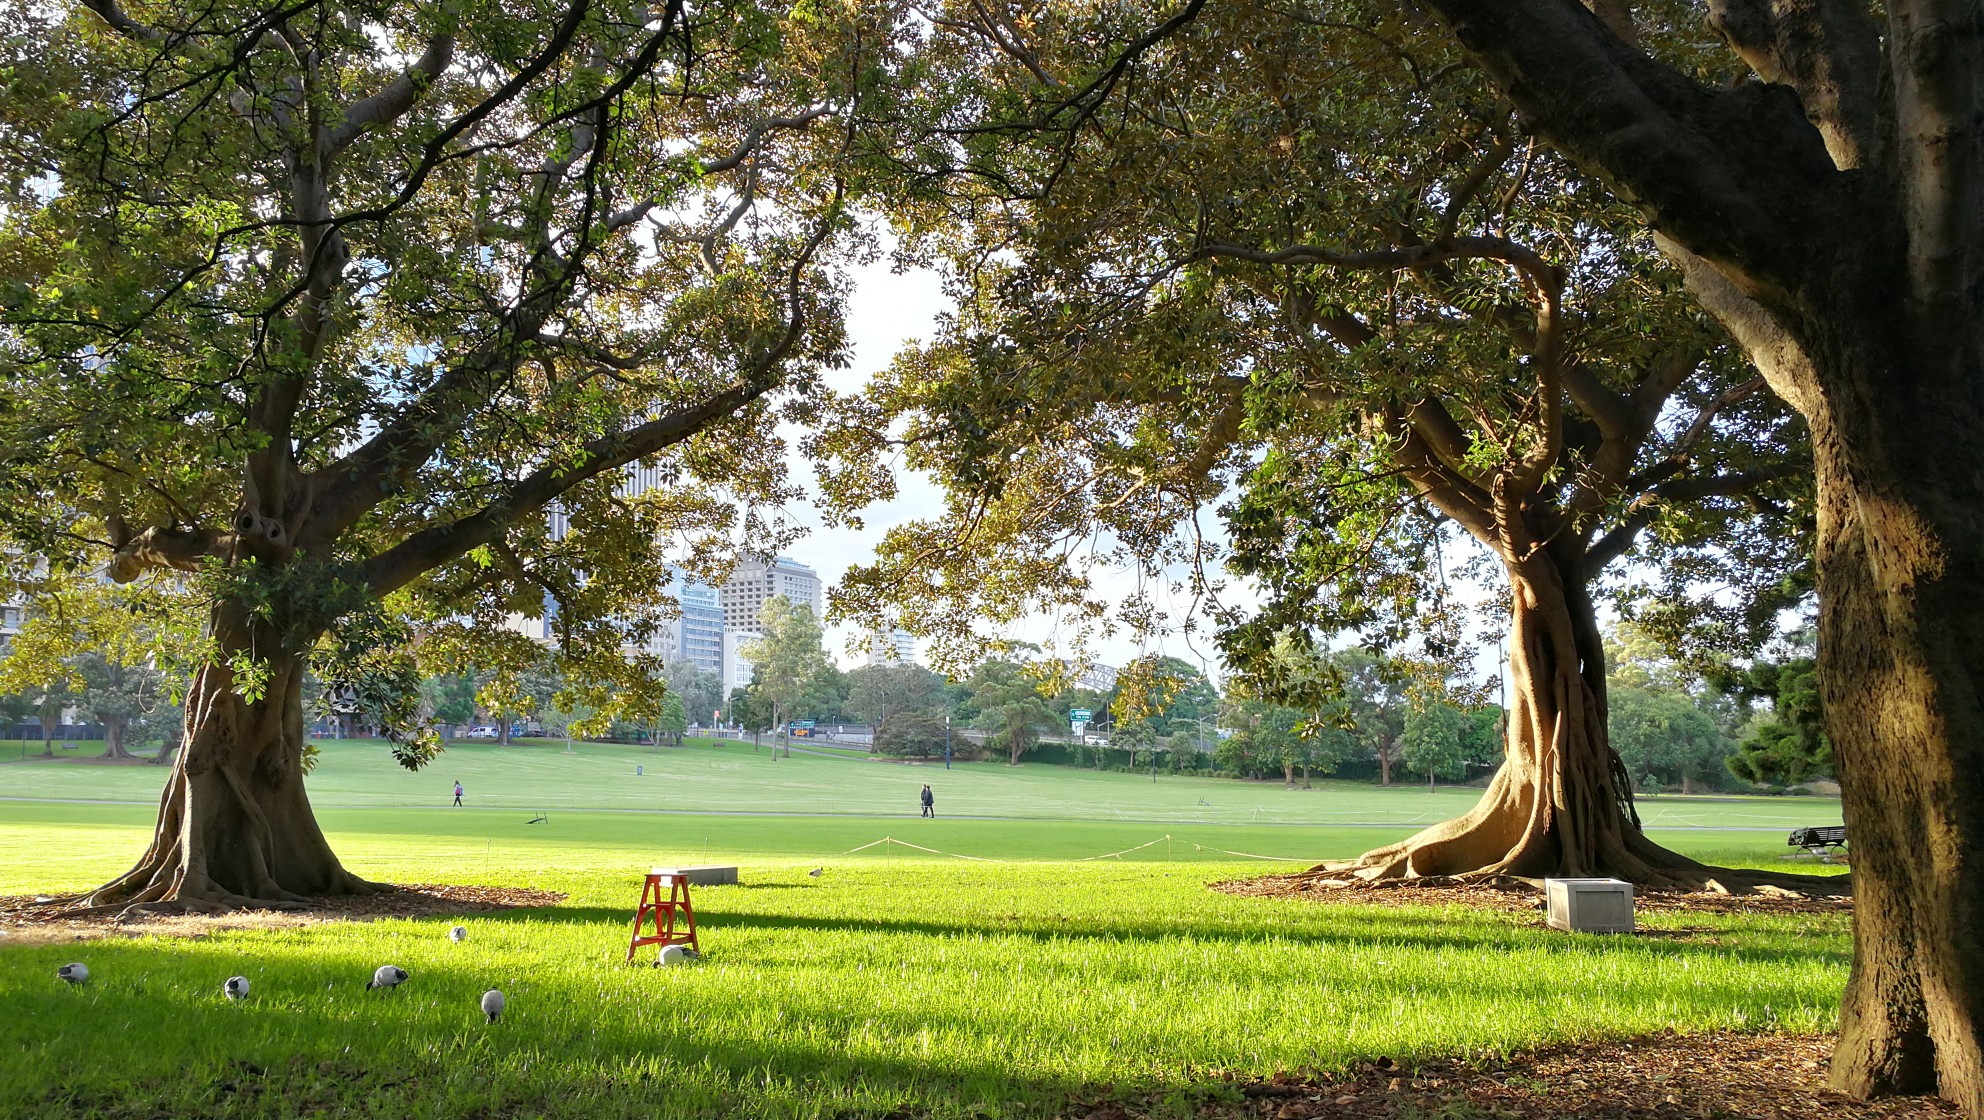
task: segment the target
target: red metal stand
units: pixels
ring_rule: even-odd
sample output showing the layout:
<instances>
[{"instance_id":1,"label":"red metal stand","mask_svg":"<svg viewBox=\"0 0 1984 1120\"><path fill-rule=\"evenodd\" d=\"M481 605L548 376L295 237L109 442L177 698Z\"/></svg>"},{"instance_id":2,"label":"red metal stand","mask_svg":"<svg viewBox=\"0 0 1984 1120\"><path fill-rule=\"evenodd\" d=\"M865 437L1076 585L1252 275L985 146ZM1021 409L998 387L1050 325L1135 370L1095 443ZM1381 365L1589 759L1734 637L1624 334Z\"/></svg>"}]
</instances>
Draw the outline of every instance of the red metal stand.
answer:
<instances>
[{"instance_id":1,"label":"red metal stand","mask_svg":"<svg viewBox=\"0 0 1984 1120\"><path fill-rule=\"evenodd\" d=\"M631 962L637 949L643 946L675 944L700 952L690 898L688 876L673 869L655 868L646 876L640 905L636 915L626 959ZM655 933L643 935L643 926L650 914L654 916Z\"/></svg>"}]
</instances>

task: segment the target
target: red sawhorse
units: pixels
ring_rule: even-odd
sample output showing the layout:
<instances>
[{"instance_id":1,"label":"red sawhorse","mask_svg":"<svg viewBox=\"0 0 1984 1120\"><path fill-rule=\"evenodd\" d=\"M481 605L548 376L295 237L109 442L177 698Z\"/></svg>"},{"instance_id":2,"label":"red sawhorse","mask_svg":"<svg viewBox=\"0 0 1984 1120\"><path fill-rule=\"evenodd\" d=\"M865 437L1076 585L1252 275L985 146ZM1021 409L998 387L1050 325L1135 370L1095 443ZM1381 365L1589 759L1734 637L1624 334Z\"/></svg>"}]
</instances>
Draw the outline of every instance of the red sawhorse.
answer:
<instances>
[{"instance_id":1,"label":"red sawhorse","mask_svg":"<svg viewBox=\"0 0 1984 1120\"><path fill-rule=\"evenodd\" d=\"M681 945L700 954L689 891L689 879L685 873L671 868L653 868L645 878L641 901L636 915L626 959L631 962L637 949L649 945ZM654 919L654 934L643 934L643 927L651 913Z\"/></svg>"}]
</instances>

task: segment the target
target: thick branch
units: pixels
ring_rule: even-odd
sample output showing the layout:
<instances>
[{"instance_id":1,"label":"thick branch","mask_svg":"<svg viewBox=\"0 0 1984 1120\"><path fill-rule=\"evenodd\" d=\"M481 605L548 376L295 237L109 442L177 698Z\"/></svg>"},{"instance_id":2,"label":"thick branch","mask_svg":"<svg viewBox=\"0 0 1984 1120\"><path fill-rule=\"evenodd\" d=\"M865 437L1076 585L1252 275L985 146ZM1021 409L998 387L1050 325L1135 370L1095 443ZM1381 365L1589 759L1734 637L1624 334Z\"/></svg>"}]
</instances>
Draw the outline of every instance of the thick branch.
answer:
<instances>
[{"instance_id":1,"label":"thick branch","mask_svg":"<svg viewBox=\"0 0 1984 1120\"><path fill-rule=\"evenodd\" d=\"M343 122L326 133L323 142L324 154L329 157L339 153L368 129L389 123L409 111L435 79L447 69L453 55L456 40L452 33L434 35L428 42L424 54L405 71L377 92L353 104L346 112Z\"/></svg>"},{"instance_id":2,"label":"thick branch","mask_svg":"<svg viewBox=\"0 0 1984 1120\"><path fill-rule=\"evenodd\" d=\"M128 16L114 0L83 0L83 6L95 13L118 34L138 41L154 41L164 38L163 31L135 20Z\"/></svg>"},{"instance_id":3,"label":"thick branch","mask_svg":"<svg viewBox=\"0 0 1984 1120\"><path fill-rule=\"evenodd\" d=\"M546 466L514 483L497 499L478 512L451 523L422 530L362 565L361 580L376 594L384 595L410 582L420 574L494 540L521 519L539 513L550 502L582 482L677 444L763 395L776 383L769 377L737 385L703 402L623 432L592 441L580 448L576 463L559 462Z\"/></svg>"},{"instance_id":4,"label":"thick branch","mask_svg":"<svg viewBox=\"0 0 1984 1120\"><path fill-rule=\"evenodd\" d=\"M1876 165L1882 147L1880 99L1884 76L1879 31L1861 0L1710 0L1709 19L1739 55L1765 81L1787 85L1796 92L1808 118L1819 130L1836 165L1842 170Z\"/></svg>"},{"instance_id":5,"label":"thick branch","mask_svg":"<svg viewBox=\"0 0 1984 1120\"><path fill-rule=\"evenodd\" d=\"M1656 227L1699 253L1784 291L1796 288L1823 247L1813 231L1825 227L1834 163L1787 89L1755 83L1727 90L1711 90L1620 39L1575 0L1429 0L1430 7L1517 106L1529 126L1648 214Z\"/></svg>"},{"instance_id":6,"label":"thick branch","mask_svg":"<svg viewBox=\"0 0 1984 1120\"><path fill-rule=\"evenodd\" d=\"M107 568L107 574L117 583L130 583L148 570L161 569L197 571L206 559L225 556L229 539L210 531L153 527L127 540L118 542Z\"/></svg>"},{"instance_id":7,"label":"thick branch","mask_svg":"<svg viewBox=\"0 0 1984 1120\"><path fill-rule=\"evenodd\" d=\"M480 511L452 523L422 530L365 563L360 578L376 594L390 593L425 572L494 539L525 516L535 515L548 503L582 482L688 439L711 424L738 411L771 390L778 383L778 369L803 335L807 319L801 283L806 269L832 229L844 198L837 184L834 200L793 264L787 278L788 322L779 340L753 363L747 377L708 400L618 433L596 439L579 448L575 461L552 463L518 481Z\"/></svg>"}]
</instances>

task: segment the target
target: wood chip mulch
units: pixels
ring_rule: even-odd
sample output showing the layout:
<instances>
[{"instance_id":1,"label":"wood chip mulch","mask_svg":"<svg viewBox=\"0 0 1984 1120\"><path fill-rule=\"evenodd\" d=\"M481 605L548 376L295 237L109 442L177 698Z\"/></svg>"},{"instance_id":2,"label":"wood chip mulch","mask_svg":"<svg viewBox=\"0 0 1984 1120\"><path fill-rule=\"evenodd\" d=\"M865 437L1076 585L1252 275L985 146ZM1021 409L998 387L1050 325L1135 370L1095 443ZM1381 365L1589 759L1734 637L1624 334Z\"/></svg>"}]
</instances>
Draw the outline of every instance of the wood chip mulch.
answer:
<instances>
[{"instance_id":1,"label":"wood chip mulch","mask_svg":"<svg viewBox=\"0 0 1984 1120\"><path fill-rule=\"evenodd\" d=\"M1264 1081L1233 1081L1209 1089L1190 1111L1195 1120L1647 1120L1945 1120L1959 1115L1953 1104L1932 1098L1851 1099L1824 1087L1831 1038L1719 1032L1685 1036L1668 1034L1635 1040L1564 1045L1465 1063L1440 1059L1407 1066L1382 1057L1342 1074L1283 1075ZM1089 1103L1070 1112L1067 1120L1132 1120L1177 1115L1177 1094Z\"/></svg>"},{"instance_id":2,"label":"wood chip mulch","mask_svg":"<svg viewBox=\"0 0 1984 1120\"><path fill-rule=\"evenodd\" d=\"M1543 899L1539 890L1518 878L1491 884L1437 878L1403 882L1363 884L1321 880L1293 874L1212 883L1211 889L1242 896L1288 898L1330 904L1400 906L1431 906L1460 905L1474 908L1518 912L1538 912ZM1634 905L1639 912L1751 913L1852 914L1852 897L1809 896L1767 891L1746 894L1664 891L1635 888Z\"/></svg>"},{"instance_id":3,"label":"wood chip mulch","mask_svg":"<svg viewBox=\"0 0 1984 1120\"><path fill-rule=\"evenodd\" d=\"M62 905L26 896L0 896L0 946L62 942L121 936L200 937L219 930L297 927L329 921L369 921L384 918L443 916L556 905L567 897L564 893L531 889L437 884L400 884L392 891L375 895L319 898L311 908L299 910L248 910L216 915L143 914L121 922L116 911L67 915Z\"/></svg>"}]
</instances>

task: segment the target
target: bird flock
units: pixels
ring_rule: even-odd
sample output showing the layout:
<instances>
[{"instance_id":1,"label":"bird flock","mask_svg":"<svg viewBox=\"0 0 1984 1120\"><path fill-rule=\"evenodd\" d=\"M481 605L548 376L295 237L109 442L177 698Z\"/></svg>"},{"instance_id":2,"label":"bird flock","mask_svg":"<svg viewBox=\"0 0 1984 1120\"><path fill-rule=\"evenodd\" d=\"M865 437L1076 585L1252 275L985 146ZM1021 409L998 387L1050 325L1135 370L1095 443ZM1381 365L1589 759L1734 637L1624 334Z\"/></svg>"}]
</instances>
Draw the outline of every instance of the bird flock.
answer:
<instances>
[{"instance_id":1,"label":"bird flock","mask_svg":"<svg viewBox=\"0 0 1984 1120\"><path fill-rule=\"evenodd\" d=\"M391 990L410 980L410 973L399 965L385 964L377 968L366 985L367 990ZM495 1024L506 1007L506 997L499 989L489 989L481 995L478 1005L488 1024ZM84 963L76 962L60 966L57 970L57 978L72 986L86 985L90 978L90 970ZM228 1002L238 1002L246 999L252 987L247 977L237 975L228 978L222 985L222 993ZM446 934L451 942L460 943L467 939L467 930L461 926L454 926Z\"/></svg>"}]
</instances>

